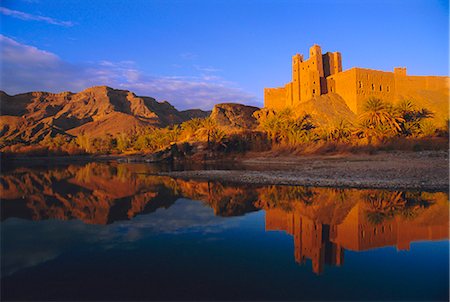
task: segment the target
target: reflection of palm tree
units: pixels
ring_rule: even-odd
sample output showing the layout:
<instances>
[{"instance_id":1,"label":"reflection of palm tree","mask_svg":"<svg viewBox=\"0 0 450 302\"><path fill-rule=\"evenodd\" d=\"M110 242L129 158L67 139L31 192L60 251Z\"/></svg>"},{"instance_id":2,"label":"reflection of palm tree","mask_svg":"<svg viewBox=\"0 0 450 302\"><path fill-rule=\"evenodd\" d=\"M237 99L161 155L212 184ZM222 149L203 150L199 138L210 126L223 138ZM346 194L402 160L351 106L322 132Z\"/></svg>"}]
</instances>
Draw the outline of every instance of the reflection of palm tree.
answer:
<instances>
[{"instance_id":1,"label":"reflection of palm tree","mask_svg":"<svg viewBox=\"0 0 450 302\"><path fill-rule=\"evenodd\" d=\"M418 215L418 210L421 208L417 207L413 207L407 206L409 207L405 207L401 212L402 217L403 217L408 220L411 220L417 217Z\"/></svg>"},{"instance_id":2,"label":"reflection of palm tree","mask_svg":"<svg viewBox=\"0 0 450 302\"><path fill-rule=\"evenodd\" d=\"M405 206L406 202L404 198L402 192L383 192L374 192L370 193L365 196L365 200L369 202L369 209L367 213L367 217L369 221L375 224L378 224L385 220L393 217Z\"/></svg>"},{"instance_id":3,"label":"reflection of palm tree","mask_svg":"<svg viewBox=\"0 0 450 302\"><path fill-rule=\"evenodd\" d=\"M430 207L434 202L434 200L427 199L423 197L421 193L417 192L412 192L410 193L405 193L406 206L402 209L401 214L405 219L413 219L419 215L419 212L423 209Z\"/></svg>"},{"instance_id":4,"label":"reflection of palm tree","mask_svg":"<svg viewBox=\"0 0 450 302\"><path fill-rule=\"evenodd\" d=\"M364 199L369 203L369 208L367 212L367 217L369 221L375 224L381 223L384 220L392 218L396 215L400 215L407 219L413 219L418 216L419 212L433 204L433 200L424 198L422 193L416 192L411 193L409 192L371 192L366 195Z\"/></svg>"},{"instance_id":5,"label":"reflection of palm tree","mask_svg":"<svg viewBox=\"0 0 450 302\"><path fill-rule=\"evenodd\" d=\"M367 212L367 218L370 223L374 225L377 225L382 223L392 217L387 217L383 214L385 213L373 212L369 212L371 211Z\"/></svg>"},{"instance_id":6,"label":"reflection of palm tree","mask_svg":"<svg viewBox=\"0 0 450 302\"><path fill-rule=\"evenodd\" d=\"M295 186L281 187L275 186L271 186L266 188L261 192L259 206L267 209L276 208L280 208L288 212L293 210L295 203L301 202L308 206L313 204L316 195L312 189L307 187Z\"/></svg>"}]
</instances>

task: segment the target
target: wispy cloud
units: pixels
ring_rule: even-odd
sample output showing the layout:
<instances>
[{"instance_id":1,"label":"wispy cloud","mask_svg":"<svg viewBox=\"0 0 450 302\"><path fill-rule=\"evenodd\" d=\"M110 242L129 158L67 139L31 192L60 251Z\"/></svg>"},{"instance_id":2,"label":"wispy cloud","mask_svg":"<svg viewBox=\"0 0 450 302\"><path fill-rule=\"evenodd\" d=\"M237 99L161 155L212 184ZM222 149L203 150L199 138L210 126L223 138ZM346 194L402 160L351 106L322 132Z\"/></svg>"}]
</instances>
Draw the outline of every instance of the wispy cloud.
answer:
<instances>
[{"instance_id":1,"label":"wispy cloud","mask_svg":"<svg viewBox=\"0 0 450 302\"><path fill-rule=\"evenodd\" d=\"M194 68L199 71L207 73L213 73L221 71L222 70L212 67L209 66L205 67L197 65L193 65Z\"/></svg>"},{"instance_id":2,"label":"wispy cloud","mask_svg":"<svg viewBox=\"0 0 450 302\"><path fill-rule=\"evenodd\" d=\"M98 85L106 85L115 88L130 90L141 96L152 96L159 100L166 100L179 109L188 109L192 108L211 109L214 104L224 102L236 102L255 105L257 101L255 96L246 92L233 83L213 74L201 74L194 76L157 76L146 73L139 69L134 61L124 61L114 62L110 61L90 62L75 64L65 61L55 54L27 45L18 42L6 36L0 35L2 66L0 81L0 89L12 94L34 91L48 91L52 92L71 91L81 91L88 87Z\"/></svg>"},{"instance_id":3,"label":"wispy cloud","mask_svg":"<svg viewBox=\"0 0 450 302\"><path fill-rule=\"evenodd\" d=\"M4 7L0 7L0 13L4 15L9 16L23 20L30 21L36 21L47 22L45 23L61 26L70 27L74 25L74 23L70 21L63 21L59 20L49 17L44 16L34 15L19 11L15 10L12 10Z\"/></svg>"},{"instance_id":4,"label":"wispy cloud","mask_svg":"<svg viewBox=\"0 0 450 302\"><path fill-rule=\"evenodd\" d=\"M193 60L197 59L198 56L196 54L188 52L184 53L181 53L180 56L182 59L187 60Z\"/></svg>"}]
</instances>

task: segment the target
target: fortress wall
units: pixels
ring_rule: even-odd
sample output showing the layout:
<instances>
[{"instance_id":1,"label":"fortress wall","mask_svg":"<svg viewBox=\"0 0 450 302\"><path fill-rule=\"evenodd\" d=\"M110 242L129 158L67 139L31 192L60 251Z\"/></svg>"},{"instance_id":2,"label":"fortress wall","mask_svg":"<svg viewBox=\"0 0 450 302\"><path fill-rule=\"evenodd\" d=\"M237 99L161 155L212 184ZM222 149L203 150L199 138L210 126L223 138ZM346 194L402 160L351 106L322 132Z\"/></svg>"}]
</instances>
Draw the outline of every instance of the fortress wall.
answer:
<instances>
[{"instance_id":1,"label":"fortress wall","mask_svg":"<svg viewBox=\"0 0 450 302\"><path fill-rule=\"evenodd\" d=\"M357 107L356 84L356 69L351 69L346 71L335 74L327 78L327 84L329 91L339 94L346 102L349 107L353 112L357 113Z\"/></svg>"},{"instance_id":2,"label":"fortress wall","mask_svg":"<svg viewBox=\"0 0 450 302\"><path fill-rule=\"evenodd\" d=\"M446 125L446 121L449 117L449 77L427 76L399 76L395 75L396 89L396 96L395 100L398 101L404 99L410 99L418 108L426 108L430 110L434 113L433 123L438 126L442 126Z\"/></svg>"},{"instance_id":3,"label":"fortress wall","mask_svg":"<svg viewBox=\"0 0 450 302\"><path fill-rule=\"evenodd\" d=\"M321 46L315 45L310 48L309 59L304 61L303 55L297 54L292 57L292 81L283 87L265 89L265 107L281 110L287 107L297 107L302 103L307 102L317 96L330 93L336 93L340 95L355 114L360 114L363 110L365 104L370 97L375 97L393 103L405 98L411 99L417 106L428 109L434 112L436 125L444 124L449 116L449 78L441 76L407 76L407 69L403 67L394 68L394 72L389 72L360 68L353 68L343 72L341 54L337 52L328 52L322 55Z\"/></svg>"},{"instance_id":4,"label":"fortress wall","mask_svg":"<svg viewBox=\"0 0 450 302\"><path fill-rule=\"evenodd\" d=\"M288 83L284 86L285 92L285 105L288 106L294 106L293 91L293 83L291 82L289 83Z\"/></svg>"},{"instance_id":5,"label":"fortress wall","mask_svg":"<svg viewBox=\"0 0 450 302\"><path fill-rule=\"evenodd\" d=\"M278 88L265 88L264 91L264 107L269 108L276 110L281 110L285 108L286 104L286 92L284 87L280 87Z\"/></svg>"},{"instance_id":6,"label":"fortress wall","mask_svg":"<svg viewBox=\"0 0 450 302\"><path fill-rule=\"evenodd\" d=\"M449 87L449 77L429 76L402 76L395 74L395 83L397 90L398 95L405 95L417 92L419 90L442 91L448 91Z\"/></svg>"},{"instance_id":7,"label":"fortress wall","mask_svg":"<svg viewBox=\"0 0 450 302\"><path fill-rule=\"evenodd\" d=\"M362 112L365 104L370 97L375 97L392 103L395 101L397 88L393 73L367 69L355 68L356 72L356 99L357 109L356 113L358 114Z\"/></svg>"},{"instance_id":8,"label":"fortress wall","mask_svg":"<svg viewBox=\"0 0 450 302\"><path fill-rule=\"evenodd\" d=\"M293 224L294 220L293 213L288 213L284 210L275 208L275 209L266 210L265 229L267 231L284 231L290 235L294 235Z\"/></svg>"}]
</instances>

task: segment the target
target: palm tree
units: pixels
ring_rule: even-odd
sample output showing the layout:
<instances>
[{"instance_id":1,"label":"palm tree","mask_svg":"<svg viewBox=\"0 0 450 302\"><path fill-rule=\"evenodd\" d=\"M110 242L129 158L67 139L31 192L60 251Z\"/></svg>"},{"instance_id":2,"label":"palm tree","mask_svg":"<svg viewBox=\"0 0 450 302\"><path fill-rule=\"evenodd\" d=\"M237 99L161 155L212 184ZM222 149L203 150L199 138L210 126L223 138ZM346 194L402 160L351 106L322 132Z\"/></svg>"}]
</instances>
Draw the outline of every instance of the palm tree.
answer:
<instances>
[{"instance_id":1,"label":"palm tree","mask_svg":"<svg viewBox=\"0 0 450 302\"><path fill-rule=\"evenodd\" d=\"M397 105L396 110L403 120L400 122L401 134L408 136L416 135L420 133L423 120L429 118L433 117L435 115L431 111L425 108L418 110L414 104L411 100L405 99Z\"/></svg>"},{"instance_id":2,"label":"palm tree","mask_svg":"<svg viewBox=\"0 0 450 302\"><path fill-rule=\"evenodd\" d=\"M202 120L202 119L197 118L193 118L193 119L186 121L181 124L181 127L187 139L191 138L202 126L203 121Z\"/></svg>"},{"instance_id":3,"label":"palm tree","mask_svg":"<svg viewBox=\"0 0 450 302\"><path fill-rule=\"evenodd\" d=\"M308 114L304 114L304 115L295 120L290 121L286 126L286 129L288 133L288 141L292 144L307 142L311 141L314 137L311 131L317 127L313 124L312 116Z\"/></svg>"},{"instance_id":4,"label":"palm tree","mask_svg":"<svg viewBox=\"0 0 450 302\"><path fill-rule=\"evenodd\" d=\"M369 98L364 107L364 113L359 116L359 120L367 122L375 128L383 125L390 126L394 130L400 130L399 122L404 120L394 114L392 106L384 102L380 99L371 97L373 98Z\"/></svg>"},{"instance_id":5,"label":"palm tree","mask_svg":"<svg viewBox=\"0 0 450 302\"><path fill-rule=\"evenodd\" d=\"M207 140L208 150L210 147L211 141L213 130L214 132L217 128L217 124L214 120L209 117L202 120L201 128L197 131L202 135L206 134L207 138Z\"/></svg>"},{"instance_id":6,"label":"palm tree","mask_svg":"<svg viewBox=\"0 0 450 302\"><path fill-rule=\"evenodd\" d=\"M358 134L368 137L370 144L372 137L376 137L382 139L389 134L395 134L401 131L400 123L404 121L403 117L398 116L391 105L384 102L380 99L373 97L369 98L364 107L364 111L358 118L360 124L360 128Z\"/></svg>"},{"instance_id":7,"label":"palm tree","mask_svg":"<svg viewBox=\"0 0 450 302\"><path fill-rule=\"evenodd\" d=\"M350 140L351 132L351 125L348 121L344 120L340 120L339 123L336 124L329 128L326 134L327 136L327 140L339 142L347 142Z\"/></svg>"},{"instance_id":8,"label":"palm tree","mask_svg":"<svg viewBox=\"0 0 450 302\"><path fill-rule=\"evenodd\" d=\"M167 134L168 138L170 141L170 143L175 142L177 142L179 137L181 133L181 128L178 124L174 125L170 128L168 129Z\"/></svg>"}]
</instances>

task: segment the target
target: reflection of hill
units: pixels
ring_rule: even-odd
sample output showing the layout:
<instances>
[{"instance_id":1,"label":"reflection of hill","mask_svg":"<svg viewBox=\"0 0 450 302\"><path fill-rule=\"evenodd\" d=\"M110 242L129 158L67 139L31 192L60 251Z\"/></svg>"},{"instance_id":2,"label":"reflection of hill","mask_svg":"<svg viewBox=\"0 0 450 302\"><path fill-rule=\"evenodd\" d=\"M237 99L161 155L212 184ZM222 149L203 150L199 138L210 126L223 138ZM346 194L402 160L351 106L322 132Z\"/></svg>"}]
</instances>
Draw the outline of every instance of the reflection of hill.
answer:
<instances>
[{"instance_id":1,"label":"reflection of hill","mask_svg":"<svg viewBox=\"0 0 450 302\"><path fill-rule=\"evenodd\" d=\"M111 165L95 163L90 163L82 167L70 166L65 169L43 170L19 169L0 177L2 198L2 220L11 217L18 217L35 220L50 219L59 219L63 220L78 219L86 223L101 224L111 223L117 220L129 219L137 215L152 212L161 207L168 208L181 196L203 201L214 209L216 215L227 216L241 215L258 209L253 204L257 198L256 192L251 193L241 188L226 187L218 183L199 182L176 180L169 178L145 175L149 172L149 166L142 164L121 164Z\"/></svg>"},{"instance_id":2,"label":"reflection of hill","mask_svg":"<svg viewBox=\"0 0 450 302\"><path fill-rule=\"evenodd\" d=\"M123 165L112 166L108 165L91 163L81 167L70 166L66 169L60 170L47 170L43 171L22 169L15 171L9 175L1 175L2 209L2 220L11 217L19 217L36 220L49 219L79 219L87 223L102 224L110 223L116 220L129 219L138 214L151 212L160 207L169 207L179 197L158 178L137 177L132 171L129 166ZM138 164L132 168L139 168Z\"/></svg>"},{"instance_id":3,"label":"reflection of hill","mask_svg":"<svg viewBox=\"0 0 450 302\"><path fill-rule=\"evenodd\" d=\"M204 201L207 204L214 209L214 214L220 216L234 216L243 215L250 212L258 210L258 208L254 205L258 197L257 193L254 189L250 189L243 187L233 187L225 186L217 182L206 182L192 181L176 180L176 190L178 190L182 196L192 199Z\"/></svg>"},{"instance_id":4,"label":"reflection of hill","mask_svg":"<svg viewBox=\"0 0 450 302\"><path fill-rule=\"evenodd\" d=\"M311 258L315 273L322 272L325 264L338 265L343 264L344 250L361 251L386 246L395 246L399 249L408 249L411 242L421 240L436 240L448 238L448 193L417 193L368 190L316 188L278 186L255 187L241 186L226 186L216 182L188 181L164 177L148 176L151 166L144 164L107 164L91 163L83 166L70 166L63 169L44 170L20 168L0 177L1 200L1 220L16 217L35 220L52 219L77 219L94 224L107 224L119 220L131 219L137 215L154 212L159 208L168 208L180 197L199 200L214 209L214 214L222 216L237 216L261 209L266 210L266 231L281 230L294 236L296 262L302 263Z\"/></svg>"}]
</instances>

